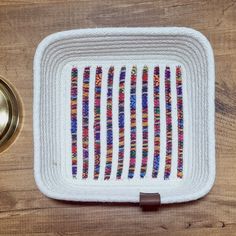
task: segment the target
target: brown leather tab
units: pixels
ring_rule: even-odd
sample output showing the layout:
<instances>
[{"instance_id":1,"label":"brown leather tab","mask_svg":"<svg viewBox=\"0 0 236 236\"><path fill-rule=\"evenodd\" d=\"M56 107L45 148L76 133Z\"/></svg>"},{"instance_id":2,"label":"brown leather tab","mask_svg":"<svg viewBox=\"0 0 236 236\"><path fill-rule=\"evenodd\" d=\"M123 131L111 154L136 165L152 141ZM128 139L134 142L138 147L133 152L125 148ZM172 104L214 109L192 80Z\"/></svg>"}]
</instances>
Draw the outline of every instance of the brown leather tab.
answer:
<instances>
[{"instance_id":1,"label":"brown leather tab","mask_svg":"<svg viewBox=\"0 0 236 236\"><path fill-rule=\"evenodd\" d=\"M143 211L154 211L158 210L159 207L161 203L160 194L158 193L142 193L141 191L140 196L140 202L139 204Z\"/></svg>"}]
</instances>

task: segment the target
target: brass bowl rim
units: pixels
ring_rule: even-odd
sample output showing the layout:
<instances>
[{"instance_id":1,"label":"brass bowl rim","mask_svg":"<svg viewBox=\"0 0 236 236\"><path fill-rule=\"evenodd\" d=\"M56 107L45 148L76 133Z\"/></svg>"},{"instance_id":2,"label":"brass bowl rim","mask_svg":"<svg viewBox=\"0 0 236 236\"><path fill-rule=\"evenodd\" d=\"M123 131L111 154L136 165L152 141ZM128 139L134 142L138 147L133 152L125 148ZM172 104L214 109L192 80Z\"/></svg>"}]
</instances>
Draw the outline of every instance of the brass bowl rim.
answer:
<instances>
[{"instance_id":1,"label":"brass bowl rim","mask_svg":"<svg viewBox=\"0 0 236 236\"><path fill-rule=\"evenodd\" d=\"M0 136L0 153L1 153L7 149L14 141L18 134L20 130L20 126L22 118L22 104L19 96L16 90L13 85L2 76L0 74L0 90L4 96L6 100L6 102L8 106L8 115L9 113L7 124L3 132Z\"/></svg>"}]
</instances>

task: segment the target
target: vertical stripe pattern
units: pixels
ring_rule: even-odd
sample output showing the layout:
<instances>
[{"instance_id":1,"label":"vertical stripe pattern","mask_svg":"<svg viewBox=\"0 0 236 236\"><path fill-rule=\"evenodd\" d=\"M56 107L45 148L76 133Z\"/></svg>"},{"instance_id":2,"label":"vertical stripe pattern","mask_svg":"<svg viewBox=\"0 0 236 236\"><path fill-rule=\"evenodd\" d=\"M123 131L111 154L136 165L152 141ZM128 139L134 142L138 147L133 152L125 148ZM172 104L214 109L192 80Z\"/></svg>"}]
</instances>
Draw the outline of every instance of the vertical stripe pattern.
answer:
<instances>
[{"instance_id":1,"label":"vertical stripe pattern","mask_svg":"<svg viewBox=\"0 0 236 236\"><path fill-rule=\"evenodd\" d=\"M130 140L130 158L129 169L128 178L133 178L135 169L136 155L136 87L137 71L137 67L135 66L133 66L131 73L131 80L130 99Z\"/></svg>"},{"instance_id":2,"label":"vertical stripe pattern","mask_svg":"<svg viewBox=\"0 0 236 236\"><path fill-rule=\"evenodd\" d=\"M96 71L95 86L95 94L94 101L95 99L94 114L94 138L95 142L94 145L95 155L94 174L94 179L98 179L99 178L100 164L101 146L101 142L100 138L101 134L100 131L101 127L100 123L101 109L100 111L101 100L101 96L102 76L102 67L97 67Z\"/></svg>"},{"instance_id":3,"label":"vertical stripe pattern","mask_svg":"<svg viewBox=\"0 0 236 236\"><path fill-rule=\"evenodd\" d=\"M140 176L142 179L146 174L147 163L148 155L148 67L146 66L145 65L143 69L142 82L142 135L143 139L142 150L142 162Z\"/></svg>"},{"instance_id":4,"label":"vertical stripe pattern","mask_svg":"<svg viewBox=\"0 0 236 236\"><path fill-rule=\"evenodd\" d=\"M160 81L159 72L159 68L158 66L154 68L153 84L154 92L154 153L153 166L152 177L155 178L157 177L159 169L160 155L160 94L159 96L160 88Z\"/></svg>"},{"instance_id":5,"label":"vertical stripe pattern","mask_svg":"<svg viewBox=\"0 0 236 236\"><path fill-rule=\"evenodd\" d=\"M124 118L125 120L124 113L125 94L125 83L126 67L123 66L121 69L120 73L119 84L119 108L118 106L119 114L119 145L118 162L117 175L117 179L120 179L122 174L123 169L124 151Z\"/></svg>"},{"instance_id":6,"label":"vertical stripe pattern","mask_svg":"<svg viewBox=\"0 0 236 236\"><path fill-rule=\"evenodd\" d=\"M106 76L102 75L102 66L97 66L95 76L91 76L91 67L88 66L80 69L83 74L78 84L78 71L77 67L72 67L70 79L70 93L67 94L70 101L71 172L73 178L79 177L80 171L77 174L78 162L82 171L80 178L87 179L93 178L95 180L102 179L104 173L104 180L113 180L128 179L131 181L138 178L140 179L146 177L156 179L166 180L174 178L183 178L184 149L184 109L183 104L184 96L182 70L181 66L175 66L175 73L171 74L171 70L169 66L164 67L164 77L160 71L161 67L155 66L152 74L149 79L148 66L139 66L133 65L130 72L130 83L125 86L126 73L128 73L126 65L115 70L115 66L110 66ZM77 150L77 143L82 143L82 150ZM82 106L82 114L77 114L79 106ZM171 163L177 163L176 174L172 170L175 164ZM83 99L78 98L78 91L82 91L81 98ZM77 122L78 116L82 117L82 121ZM131 137L126 140L125 135ZM117 136L117 141L112 140ZM104 95L105 101L101 101ZM101 103L104 110L101 111ZM125 100L129 102L125 105ZM176 147L172 145L176 142ZM163 150L159 147L163 145ZM175 113L175 105L177 110ZM151 156L150 160L147 159Z\"/></svg>"},{"instance_id":7,"label":"vertical stripe pattern","mask_svg":"<svg viewBox=\"0 0 236 236\"><path fill-rule=\"evenodd\" d=\"M71 141L72 164L72 174L73 178L76 178L77 174L77 94L78 72L77 68L73 67L71 73L71 139L72 143Z\"/></svg>"},{"instance_id":8,"label":"vertical stripe pattern","mask_svg":"<svg viewBox=\"0 0 236 236\"><path fill-rule=\"evenodd\" d=\"M177 172L177 176L178 178L182 178L183 176L183 100L182 81L182 76L181 67L179 66L177 67L176 68L176 79L177 97L177 107L178 125L178 153Z\"/></svg>"},{"instance_id":9,"label":"vertical stripe pattern","mask_svg":"<svg viewBox=\"0 0 236 236\"><path fill-rule=\"evenodd\" d=\"M107 92L107 149L106 160L105 175L105 179L109 179L110 177L112 165L113 146L113 140L112 121L112 96L114 71L114 67L113 66L109 69L108 73Z\"/></svg>"}]
</instances>

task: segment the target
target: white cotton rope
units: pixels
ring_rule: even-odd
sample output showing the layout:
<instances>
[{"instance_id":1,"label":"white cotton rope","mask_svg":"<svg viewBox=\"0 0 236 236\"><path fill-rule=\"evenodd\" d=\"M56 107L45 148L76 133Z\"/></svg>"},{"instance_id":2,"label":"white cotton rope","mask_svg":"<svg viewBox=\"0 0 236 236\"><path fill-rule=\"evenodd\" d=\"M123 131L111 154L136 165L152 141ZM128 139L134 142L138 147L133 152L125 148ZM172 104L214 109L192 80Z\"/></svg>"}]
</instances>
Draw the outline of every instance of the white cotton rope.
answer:
<instances>
[{"instance_id":1,"label":"white cotton rope","mask_svg":"<svg viewBox=\"0 0 236 236\"><path fill-rule=\"evenodd\" d=\"M34 165L35 180L40 191L50 198L77 201L128 202L138 202L140 192L160 194L162 204L195 200L207 194L213 186L215 175L215 85L214 58L211 46L205 36L194 29L178 27L149 28L109 28L83 29L60 32L48 36L39 44L34 57Z\"/></svg>"}]
</instances>

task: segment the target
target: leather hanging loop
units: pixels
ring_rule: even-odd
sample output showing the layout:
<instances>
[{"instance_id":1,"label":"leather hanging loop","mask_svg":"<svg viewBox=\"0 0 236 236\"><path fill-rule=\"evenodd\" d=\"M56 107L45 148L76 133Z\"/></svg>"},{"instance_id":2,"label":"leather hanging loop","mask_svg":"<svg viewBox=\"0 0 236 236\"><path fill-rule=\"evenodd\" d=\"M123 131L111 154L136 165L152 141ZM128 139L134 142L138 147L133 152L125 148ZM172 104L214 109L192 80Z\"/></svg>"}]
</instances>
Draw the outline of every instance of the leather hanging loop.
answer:
<instances>
[{"instance_id":1,"label":"leather hanging loop","mask_svg":"<svg viewBox=\"0 0 236 236\"><path fill-rule=\"evenodd\" d=\"M142 193L141 191L140 196L140 200L139 204L143 211L157 211L161 204L161 200L160 195L159 193Z\"/></svg>"}]
</instances>

